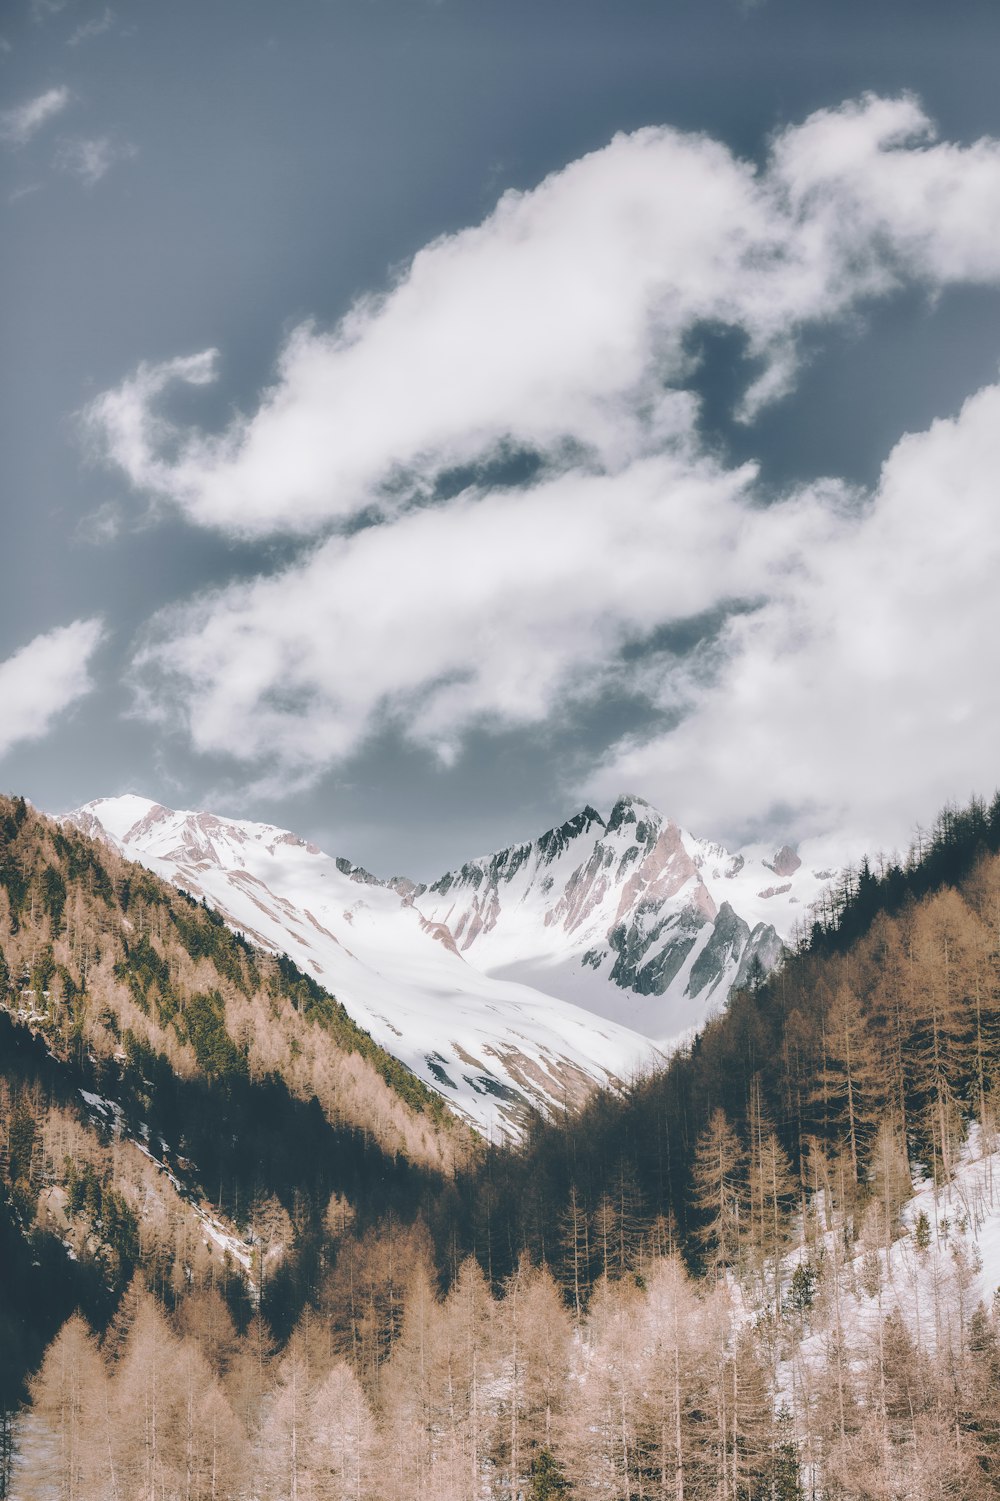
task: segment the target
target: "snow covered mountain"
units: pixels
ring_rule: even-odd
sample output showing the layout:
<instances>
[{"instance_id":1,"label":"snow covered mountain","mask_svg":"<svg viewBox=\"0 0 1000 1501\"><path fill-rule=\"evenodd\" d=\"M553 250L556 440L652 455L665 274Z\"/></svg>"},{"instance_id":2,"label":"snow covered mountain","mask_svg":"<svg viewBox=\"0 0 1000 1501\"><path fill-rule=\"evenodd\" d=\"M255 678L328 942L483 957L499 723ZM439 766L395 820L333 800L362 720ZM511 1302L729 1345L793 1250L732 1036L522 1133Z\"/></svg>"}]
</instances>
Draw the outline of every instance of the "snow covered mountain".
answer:
<instances>
[{"instance_id":1,"label":"snow covered mountain","mask_svg":"<svg viewBox=\"0 0 1000 1501\"><path fill-rule=\"evenodd\" d=\"M572 1001L606 1019L622 1023L667 1047L701 1024L759 964L765 972L774 967L785 942L833 873L807 870L792 850L749 849L733 856L721 846L696 839L637 797L622 797L605 820L591 806L539 839L469 863L412 895L423 916L445 927L462 954L486 974L520 981Z\"/></svg>"},{"instance_id":2,"label":"snow covered mountain","mask_svg":"<svg viewBox=\"0 0 1000 1501\"><path fill-rule=\"evenodd\" d=\"M215 907L235 927L269 950L287 953L339 999L354 1019L481 1130L510 1132L527 1102L544 1110L580 1100L594 1084L625 1080L702 1024L758 961L766 971L778 960L783 940L831 873L804 870L793 851L730 853L689 835L638 798L620 798L606 821L592 807L538 839L471 862L425 887L399 878L387 882L276 827L169 808L129 795L89 803L66 819Z\"/></svg>"},{"instance_id":3,"label":"snow covered mountain","mask_svg":"<svg viewBox=\"0 0 1000 1501\"><path fill-rule=\"evenodd\" d=\"M515 982L487 977L461 957L445 928L426 919L405 895L279 828L201 813L177 812L132 795L92 802L66 818L86 834L100 838L217 909L229 923L266 949L287 954L340 1000L354 1020L444 1097L464 1117L485 1133L515 1133L526 1102L544 1110L581 1101L597 1082L615 1085L660 1057L647 1038L560 999Z\"/></svg>"}]
</instances>

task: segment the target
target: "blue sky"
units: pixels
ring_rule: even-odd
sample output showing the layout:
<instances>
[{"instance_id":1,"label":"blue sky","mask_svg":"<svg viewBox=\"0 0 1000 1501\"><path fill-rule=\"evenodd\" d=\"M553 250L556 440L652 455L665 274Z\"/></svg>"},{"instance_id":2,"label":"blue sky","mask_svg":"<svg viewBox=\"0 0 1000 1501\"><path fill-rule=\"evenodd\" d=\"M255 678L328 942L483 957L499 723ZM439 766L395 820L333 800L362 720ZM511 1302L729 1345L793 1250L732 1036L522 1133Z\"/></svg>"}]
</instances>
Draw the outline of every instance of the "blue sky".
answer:
<instances>
[{"instance_id":1,"label":"blue sky","mask_svg":"<svg viewBox=\"0 0 1000 1501\"><path fill-rule=\"evenodd\" d=\"M1000 445L1000 15L992 4L582 0L439 0L87 4L12 0L0 22L0 205L4 587L0 594L3 784L53 812L120 790L285 824L379 870L425 875L631 790L704 835L852 849L898 845L944 801L997 786L995 481Z\"/></svg>"}]
</instances>

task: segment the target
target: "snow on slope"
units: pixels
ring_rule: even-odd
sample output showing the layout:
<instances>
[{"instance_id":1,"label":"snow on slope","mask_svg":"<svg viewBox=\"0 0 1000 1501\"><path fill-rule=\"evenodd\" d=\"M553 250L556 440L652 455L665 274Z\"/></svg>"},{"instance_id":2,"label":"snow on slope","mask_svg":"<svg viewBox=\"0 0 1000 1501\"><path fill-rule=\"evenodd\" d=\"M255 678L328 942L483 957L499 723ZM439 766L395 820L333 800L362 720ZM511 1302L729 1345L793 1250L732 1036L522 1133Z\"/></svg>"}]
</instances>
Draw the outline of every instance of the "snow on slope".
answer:
<instances>
[{"instance_id":1,"label":"snow on slope","mask_svg":"<svg viewBox=\"0 0 1000 1501\"><path fill-rule=\"evenodd\" d=\"M528 983L637 1030L667 1048L700 1026L750 974L755 959L766 972L778 961L783 945L833 873L808 871L787 847L768 859L763 848L732 855L721 846L696 839L639 798L622 797L606 821L591 807L539 839L471 862L414 893L414 903L426 917L446 926L461 953L485 973Z\"/></svg>"},{"instance_id":2,"label":"snow on slope","mask_svg":"<svg viewBox=\"0 0 1000 1501\"><path fill-rule=\"evenodd\" d=\"M951 1181L936 1186L928 1176L916 1183L914 1193L901 1214L903 1233L886 1251L880 1251L882 1284L866 1287L862 1255L856 1264L855 1322L860 1333L872 1329L879 1317L896 1308L921 1346L932 1349L947 1327L940 1306L944 1298L953 1297L965 1318L980 1301L989 1309L1000 1292L1000 1153L985 1150L980 1125L974 1122ZM930 1239L926 1250L920 1251L914 1232L921 1213L927 1218Z\"/></svg>"},{"instance_id":3,"label":"snow on slope","mask_svg":"<svg viewBox=\"0 0 1000 1501\"><path fill-rule=\"evenodd\" d=\"M647 1038L526 985L487 976L461 958L447 931L422 915L402 892L276 827L175 810L131 795L91 802L66 818L89 835L107 839L123 853L218 909L230 924L267 949L286 953L340 1000L354 1020L483 1132L514 1132L525 1101L544 1109L580 1101L596 1081L614 1085L658 1059Z\"/></svg>"},{"instance_id":4,"label":"snow on slope","mask_svg":"<svg viewBox=\"0 0 1000 1501\"><path fill-rule=\"evenodd\" d=\"M778 1365L777 1408L785 1403L798 1413L804 1438L809 1428L809 1410L836 1343L842 1340L847 1364L859 1369L877 1346L879 1325L891 1314L899 1314L918 1350L931 1354L951 1348L957 1354L968 1338L968 1319L980 1304L987 1310L1000 1306L1000 1158L995 1138L986 1141L978 1123L973 1122L951 1179L937 1185L926 1176L913 1184L913 1195L901 1210L899 1235L886 1246L874 1225L846 1250L842 1223L827 1229L816 1246L800 1248L782 1259L782 1297L787 1301L795 1268L803 1263L823 1270L816 1301L805 1313L798 1343L787 1347ZM756 1327L773 1294L745 1285L732 1290L745 1322ZM923 1246L915 1233L921 1216L925 1217L927 1236Z\"/></svg>"}]
</instances>

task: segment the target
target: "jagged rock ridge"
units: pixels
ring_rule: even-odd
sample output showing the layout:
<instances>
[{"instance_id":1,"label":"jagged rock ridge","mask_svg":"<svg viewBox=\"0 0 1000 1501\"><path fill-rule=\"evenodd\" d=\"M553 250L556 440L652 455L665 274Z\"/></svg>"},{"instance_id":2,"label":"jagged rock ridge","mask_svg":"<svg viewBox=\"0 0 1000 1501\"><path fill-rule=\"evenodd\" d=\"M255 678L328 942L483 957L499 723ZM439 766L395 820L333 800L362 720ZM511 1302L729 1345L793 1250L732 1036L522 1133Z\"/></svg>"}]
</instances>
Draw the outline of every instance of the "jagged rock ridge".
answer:
<instances>
[{"instance_id":1,"label":"jagged rock ridge","mask_svg":"<svg viewBox=\"0 0 1000 1501\"><path fill-rule=\"evenodd\" d=\"M614 1087L661 1057L646 1037L526 985L485 975L464 959L447 929L420 912L412 902L413 882L383 882L347 860L332 858L288 832L271 826L192 812L177 812L142 798L129 796L90 803L67 818L84 832L98 836L218 910L232 926L266 949L285 953L340 1000L354 1020L440 1094L473 1125L487 1133L516 1134L529 1107L544 1111L580 1103L597 1083Z\"/></svg>"},{"instance_id":2,"label":"jagged rock ridge","mask_svg":"<svg viewBox=\"0 0 1000 1501\"><path fill-rule=\"evenodd\" d=\"M667 1047L698 1024L758 967L765 972L775 967L797 916L818 893L822 883L787 846L767 861L764 851L731 854L720 846L696 839L638 797L621 797L606 820L591 806L534 841L473 861L414 892L413 902L425 916L446 927L463 955L488 974L516 979L566 997L606 1018L623 1022ZM790 876L778 891L763 884L777 870Z\"/></svg>"},{"instance_id":3,"label":"jagged rock ridge","mask_svg":"<svg viewBox=\"0 0 1000 1501\"><path fill-rule=\"evenodd\" d=\"M258 944L287 953L338 997L355 1020L482 1130L515 1130L526 1104L544 1110L582 1099L595 1082L613 1085L659 1058L721 1007L733 986L777 963L792 922L823 884L790 850L730 852L692 836L637 797L620 797L606 819L590 805L539 838L469 862L426 886L398 876L384 881L344 857L334 859L284 829L202 813L176 812L143 798L128 796L89 803L68 818L209 903Z\"/></svg>"}]
</instances>

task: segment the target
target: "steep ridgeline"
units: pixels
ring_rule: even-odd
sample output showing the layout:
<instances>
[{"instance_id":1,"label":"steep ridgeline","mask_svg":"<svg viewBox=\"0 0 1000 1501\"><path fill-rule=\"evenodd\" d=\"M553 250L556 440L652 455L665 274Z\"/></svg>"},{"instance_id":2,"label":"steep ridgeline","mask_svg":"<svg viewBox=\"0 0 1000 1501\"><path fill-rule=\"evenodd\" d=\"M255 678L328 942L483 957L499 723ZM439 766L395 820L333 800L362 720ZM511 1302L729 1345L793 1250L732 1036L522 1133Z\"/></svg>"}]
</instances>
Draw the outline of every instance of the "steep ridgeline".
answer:
<instances>
[{"instance_id":1,"label":"steep ridgeline","mask_svg":"<svg viewBox=\"0 0 1000 1501\"><path fill-rule=\"evenodd\" d=\"M233 927L270 952L284 953L340 1001L354 1021L440 1095L465 1119L487 1134L516 1135L529 1105L544 1112L581 1103L597 1084L614 1087L660 1056L645 1037L558 997L513 981L489 977L461 956L444 925L427 920L412 903L412 882L385 883L278 828L201 813L175 812L141 797L127 796L90 803L66 820L208 903Z\"/></svg>"},{"instance_id":2,"label":"steep ridgeline","mask_svg":"<svg viewBox=\"0 0 1000 1501\"><path fill-rule=\"evenodd\" d=\"M60 1320L79 1305L97 1325L105 1322L134 1273L169 1297L197 1283L225 1287L235 1305L246 1305L248 1285L276 1326L296 1299L332 1201L340 1224L356 1216L361 1224L390 1212L405 1219L480 1148L439 1097L357 1026L333 997L286 959L255 949L212 911L114 850L39 815L21 799L0 798L0 1498L4 1497L10 1410L23 1394L22 1381Z\"/></svg>"},{"instance_id":3,"label":"steep ridgeline","mask_svg":"<svg viewBox=\"0 0 1000 1501\"><path fill-rule=\"evenodd\" d=\"M215 913L107 845L38 814L21 799L0 798L0 1007L33 1034L45 1037L53 1058L66 1065L90 1060L99 1073L135 1066L152 1078L160 1064L179 1079L197 1081L223 1095L271 1078L297 1101L318 1106L331 1124L376 1141L385 1154L447 1170L474 1145L434 1093L356 1024L337 1000L286 959L255 948ZM0 1078L7 1061L0 1053Z\"/></svg>"},{"instance_id":4,"label":"steep ridgeline","mask_svg":"<svg viewBox=\"0 0 1000 1501\"><path fill-rule=\"evenodd\" d=\"M793 851L729 853L720 846L696 840L637 798L619 799L606 823L591 807L538 840L472 862L426 887L398 877L386 882L275 827L168 809L141 797L127 796L90 803L68 819L211 905L233 926L271 951L285 952L339 999L353 1018L481 1131L515 1133L526 1102L545 1112L582 1101L596 1084L615 1087L700 1026L756 967L772 969L798 916L805 913L831 873L805 870Z\"/></svg>"},{"instance_id":5,"label":"steep ridgeline","mask_svg":"<svg viewBox=\"0 0 1000 1501\"><path fill-rule=\"evenodd\" d=\"M412 895L423 917L443 926L465 958L485 973L526 983L572 1001L603 1018L629 1026L665 1048L675 1044L718 1010L732 988L774 968L786 941L833 873L807 870L788 847L769 857L763 849L731 854L721 846L696 839L639 798L622 797L606 821L591 807L538 839L471 862Z\"/></svg>"}]
</instances>

